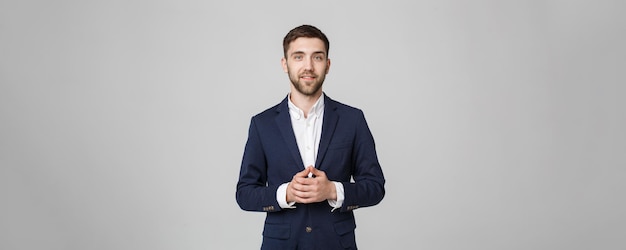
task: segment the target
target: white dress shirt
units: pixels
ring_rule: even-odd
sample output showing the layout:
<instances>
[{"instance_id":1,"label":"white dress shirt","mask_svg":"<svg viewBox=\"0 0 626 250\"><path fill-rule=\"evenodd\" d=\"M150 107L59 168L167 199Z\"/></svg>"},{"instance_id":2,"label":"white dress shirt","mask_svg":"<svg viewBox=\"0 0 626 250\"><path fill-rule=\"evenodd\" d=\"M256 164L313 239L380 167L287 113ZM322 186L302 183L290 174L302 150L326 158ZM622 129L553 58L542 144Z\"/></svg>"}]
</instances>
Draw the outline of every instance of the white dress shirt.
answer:
<instances>
[{"instance_id":1,"label":"white dress shirt","mask_svg":"<svg viewBox=\"0 0 626 250\"><path fill-rule=\"evenodd\" d=\"M291 118L291 122L300 154L305 167L311 166L315 166L316 158L318 154L319 144L321 137L324 109L324 94L322 94L318 100L309 111L306 118L304 112L293 104L290 99L291 95L289 93L288 100L289 113ZM291 202L287 203L286 198L286 191L289 183L284 183L277 189L276 198L281 208L295 208L295 202ZM329 205L333 208L331 211L341 207L345 197L343 185L339 182L332 181L335 185L337 194L337 200L328 200Z\"/></svg>"}]
</instances>

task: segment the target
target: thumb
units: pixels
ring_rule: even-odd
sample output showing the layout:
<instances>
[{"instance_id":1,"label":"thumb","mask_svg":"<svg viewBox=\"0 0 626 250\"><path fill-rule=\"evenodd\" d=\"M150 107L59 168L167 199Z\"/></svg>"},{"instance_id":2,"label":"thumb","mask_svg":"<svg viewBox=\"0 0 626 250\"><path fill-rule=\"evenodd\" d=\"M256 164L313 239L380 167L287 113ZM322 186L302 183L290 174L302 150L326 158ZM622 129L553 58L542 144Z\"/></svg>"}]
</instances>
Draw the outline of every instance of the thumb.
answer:
<instances>
[{"instance_id":1,"label":"thumb","mask_svg":"<svg viewBox=\"0 0 626 250\"><path fill-rule=\"evenodd\" d=\"M309 178L313 177L314 175L313 170L315 170L315 169L312 165L308 165L310 166L307 166L303 172L305 172L305 175Z\"/></svg>"},{"instance_id":2,"label":"thumb","mask_svg":"<svg viewBox=\"0 0 626 250\"><path fill-rule=\"evenodd\" d=\"M304 177L308 177L306 176L310 173L310 169L309 168L305 168L305 169L297 173L296 176Z\"/></svg>"},{"instance_id":3,"label":"thumb","mask_svg":"<svg viewBox=\"0 0 626 250\"><path fill-rule=\"evenodd\" d=\"M311 173L316 176L321 176L325 175L324 171L322 171L316 168L312 167L311 169Z\"/></svg>"}]
</instances>

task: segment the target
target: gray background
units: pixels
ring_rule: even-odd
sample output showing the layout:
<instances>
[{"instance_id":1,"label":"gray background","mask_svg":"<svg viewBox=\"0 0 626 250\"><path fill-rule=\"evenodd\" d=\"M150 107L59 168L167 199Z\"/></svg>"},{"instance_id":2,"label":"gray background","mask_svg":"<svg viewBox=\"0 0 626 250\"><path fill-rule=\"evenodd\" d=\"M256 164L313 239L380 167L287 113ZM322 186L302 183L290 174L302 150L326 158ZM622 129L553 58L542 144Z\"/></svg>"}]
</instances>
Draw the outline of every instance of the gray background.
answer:
<instances>
[{"instance_id":1,"label":"gray background","mask_svg":"<svg viewBox=\"0 0 626 250\"><path fill-rule=\"evenodd\" d=\"M387 196L379 206L357 210L357 239L361 249L389 249L389 244L405 249L626 249L626 132L625 92L626 26L625 1L381 1L373 4L360 1L246 1L68 1L2 0L0 10L0 249L257 249L261 241L263 213L244 212L235 204L234 193L250 117L285 98L290 85L280 66L282 37L292 28L305 22L318 26L329 36L332 65L324 90L331 97L364 110L377 143L380 160L387 179Z\"/></svg>"}]
</instances>

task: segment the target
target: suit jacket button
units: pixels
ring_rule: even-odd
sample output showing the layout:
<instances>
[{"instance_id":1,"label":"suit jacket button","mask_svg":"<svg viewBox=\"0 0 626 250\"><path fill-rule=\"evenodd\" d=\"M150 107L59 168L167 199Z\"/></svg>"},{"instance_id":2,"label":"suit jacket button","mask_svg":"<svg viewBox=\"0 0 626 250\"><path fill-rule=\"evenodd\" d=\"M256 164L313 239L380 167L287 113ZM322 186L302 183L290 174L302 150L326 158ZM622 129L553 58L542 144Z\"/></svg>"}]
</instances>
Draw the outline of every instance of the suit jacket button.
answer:
<instances>
[{"instance_id":1,"label":"suit jacket button","mask_svg":"<svg viewBox=\"0 0 626 250\"><path fill-rule=\"evenodd\" d=\"M312 228L307 226L305 229L307 233L311 233L312 232Z\"/></svg>"}]
</instances>

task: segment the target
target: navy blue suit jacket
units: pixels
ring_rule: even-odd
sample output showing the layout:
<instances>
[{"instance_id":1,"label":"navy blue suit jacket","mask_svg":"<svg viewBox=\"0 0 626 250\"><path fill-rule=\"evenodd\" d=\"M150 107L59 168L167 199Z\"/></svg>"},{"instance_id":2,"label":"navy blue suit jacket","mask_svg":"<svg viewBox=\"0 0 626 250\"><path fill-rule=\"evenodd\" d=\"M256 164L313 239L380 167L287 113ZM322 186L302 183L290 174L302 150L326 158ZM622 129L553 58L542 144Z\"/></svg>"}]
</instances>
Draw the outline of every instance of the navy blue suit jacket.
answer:
<instances>
[{"instance_id":1,"label":"navy blue suit jacket","mask_svg":"<svg viewBox=\"0 0 626 250\"><path fill-rule=\"evenodd\" d=\"M381 201L385 193L384 186L385 182L375 149L374 140L361 110L337 102L324 95L325 107L320 144L315 166L326 173L329 180L340 182L344 185L345 199L341 208L331 212L332 208L327 201L309 204L296 204L294 209L282 209L276 199L276 191L281 184L290 182L295 174L303 170L304 166L297 145L290 118L287 97L279 104L252 117L236 190L236 199L242 210L267 212L263 233L262 249L356 249L354 230L356 226L353 213L353 209L375 205Z\"/></svg>"}]
</instances>

